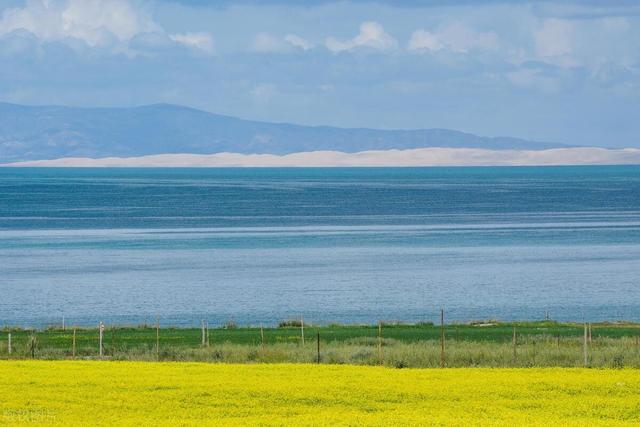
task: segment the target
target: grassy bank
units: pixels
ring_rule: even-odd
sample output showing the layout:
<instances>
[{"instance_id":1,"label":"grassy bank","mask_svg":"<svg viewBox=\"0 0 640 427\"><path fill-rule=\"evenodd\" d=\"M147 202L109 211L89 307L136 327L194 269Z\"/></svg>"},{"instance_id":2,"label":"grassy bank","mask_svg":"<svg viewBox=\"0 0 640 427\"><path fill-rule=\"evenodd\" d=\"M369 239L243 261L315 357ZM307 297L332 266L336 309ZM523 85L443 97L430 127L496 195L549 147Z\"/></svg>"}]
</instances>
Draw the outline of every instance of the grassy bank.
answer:
<instances>
[{"instance_id":1,"label":"grassy bank","mask_svg":"<svg viewBox=\"0 0 640 427\"><path fill-rule=\"evenodd\" d=\"M219 365L188 363L2 361L0 365L0 425L326 425L540 425L554 423L561 425L636 425L640 420L640 394L640 370L540 369L479 369L401 370L376 367L290 365Z\"/></svg>"},{"instance_id":2,"label":"grassy bank","mask_svg":"<svg viewBox=\"0 0 640 427\"><path fill-rule=\"evenodd\" d=\"M320 356L320 363L370 365L383 365L397 367L432 367L444 365L450 367L480 366L495 367L584 366L584 325L546 322L482 323L446 326L444 361L441 357L440 327L430 324L407 325L357 326L340 325L316 327L307 325L304 329L305 339L302 343L302 328L295 326L272 328L211 328L205 334L206 343L202 346L202 331L198 328L113 327L105 327L103 334L103 347L102 358L120 360L198 361L236 363L315 363ZM98 329L50 329L39 331L16 329L0 330L0 359L35 359L100 358ZM640 327L636 324L593 324L590 329L587 345L587 365L594 367L640 367ZM320 336L320 350L318 355L317 337ZM11 353L9 353L9 334L11 334ZM514 329L516 333L515 344L513 339Z\"/></svg>"}]
</instances>

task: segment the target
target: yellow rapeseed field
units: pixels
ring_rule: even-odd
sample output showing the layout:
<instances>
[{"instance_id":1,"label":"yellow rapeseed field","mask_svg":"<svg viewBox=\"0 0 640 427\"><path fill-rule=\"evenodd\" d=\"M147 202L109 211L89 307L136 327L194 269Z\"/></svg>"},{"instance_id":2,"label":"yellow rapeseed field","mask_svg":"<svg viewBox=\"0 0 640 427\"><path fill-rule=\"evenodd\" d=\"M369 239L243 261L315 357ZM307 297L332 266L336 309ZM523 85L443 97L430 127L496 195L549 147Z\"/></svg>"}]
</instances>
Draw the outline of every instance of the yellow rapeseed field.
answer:
<instances>
[{"instance_id":1,"label":"yellow rapeseed field","mask_svg":"<svg viewBox=\"0 0 640 427\"><path fill-rule=\"evenodd\" d=\"M471 368L427 370L325 365L224 365L189 363L65 361L1 361L0 366L0 425L136 425L417 425L620 425L640 423L640 370L552 369L481 369Z\"/></svg>"}]
</instances>

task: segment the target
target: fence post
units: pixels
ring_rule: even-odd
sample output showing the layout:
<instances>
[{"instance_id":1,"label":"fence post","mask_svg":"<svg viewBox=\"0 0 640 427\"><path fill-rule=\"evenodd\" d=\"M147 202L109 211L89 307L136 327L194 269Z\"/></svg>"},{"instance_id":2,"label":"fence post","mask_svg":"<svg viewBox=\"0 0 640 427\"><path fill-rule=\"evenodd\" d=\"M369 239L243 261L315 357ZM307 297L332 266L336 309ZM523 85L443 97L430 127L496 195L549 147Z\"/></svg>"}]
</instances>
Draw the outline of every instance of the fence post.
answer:
<instances>
[{"instance_id":1,"label":"fence post","mask_svg":"<svg viewBox=\"0 0 640 427\"><path fill-rule=\"evenodd\" d=\"M320 333L318 330L317 335L317 364L320 364Z\"/></svg>"},{"instance_id":2,"label":"fence post","mask_svg":"<svg viewBox=\"0 0 640 427\"><path fill-rule=\"evenodd\" d=\"M205 347L205 338L206 340L205 331L205 321L203 320L201 320L201 346Z\"/></svg>"},{"instance_id":3,"label":"fence post","mask_svg":"<svg viewBox=\"0 0 640 427\"><path fill-rule=\"evenodd\" d=\"M592 325L589 321L588 326L588 342L591 343L592 341Z\"/></svg>"},{"instance_id":4,"label":"fence post","mask_svg":"<svg viewBox=\"0 0 640 427\"><path fill-rule=\"evenodd\" d=\"M159 334L160 328L159 321L159 317L156 317L156 361L159 361Z\"/></svg>"},{"instance_id":5,"label":"fence post","mask_svg":"<svg viewBox=\"0 0 640 427\"><path fill-rule=\"evenodd\" d=\"M36 338L36 331L34 330L30 338L30 346L31 358L34 359L35 357Z\"/></svg>"},{"instance_id":6,"label":"fence post","mask_svg":"<svg viewBox=\"0 0 640 427\"><path fill-rule=\"evenodd\" d=\"M8 354L11 354L12 352L12 337L11 333L8 333Z\"/></svg>"},{"instance_id":7,"label":"fence post","mask_svg":"<svg viewBox=\"0 0 640 427\"><path fill-rule=\"evenodd\" d=\"M378 346L379 364L382 365L384 364L383 358L382 347L382 323L380 320L378 323Z\"/></svg>"},{"instance_id":8,"label":"fence post","mask_svg":"<svg viewBox=\"0 0 640 427\"><path fill-rule=\"evenodd\" d=\"M99 323L99 356L102 360L104 352L103 341L103 337L104 325L102 321L100 322Z\"/></svg>"},{"instance_id":9,"label":"fence post","mask_svg":"<svg viewBox=\"0 0 640 427\"><path fill-rule=\"evenodd\" d=\"M537 354L537 348L538 334L534 333L530 335L530 339L532 344L532 361L535 365L535 362Z\"/></svg>"},{"instance_id":10,"label":"fence post","mask_svg":"<svg viewBox=\"0 0 640 427\"><path fill-rule=\"evenodd\" d=\"M513 334L512 338L513 348L513 358L514 364L517 360L517 338L516 327L514 324L513 329Z\"/></svg>"},{"instance_id":11,"label":"fence post","mask_svg":"<svg viewBox=\"0 0 640 427\"><path fill-rule=\"evenodd\" d=\"M445 340L444 319L444 310L445 309L441 308L440 318L441 326L441 334L440 339L441 343L440 362L441 368L444 368L445 364Z\"/></svg>"},{"instance_id":12,"label":"fence post","mask_svg":"<svg viewBox=\"0 0 640 427\"><path fill-rule=\"evenodd\" d=\"M265 341L264 336L264 334L263 326L261 323L260 327L261 345L264 350Z\"/></svg>"},{"instance_id":13,"label":"fence post","mask_svg":"<svg viewBox=\"0 0 640 427\"><path fill-rule=\"evenodd\" d=\"M584 364L585 368L588 364L588 340L587 323L585 323L584 326L583 350L583 354Z\"/></svg>"},{"instance_id":14,"label":"fence post","mask_svg":"<svg viewBox=\"0 0 640 427\"><path fill-rule=\"evenodd\" d=\"M76 329L74 326L73 330L72 349L72 358L75 359L76 357Z\"/></svg>"},{"instance_id":15,"label":"fence post","mask_svg":"<svg viewBox=\"0 0 640 427\"><path fill-rule=\"evenodd\" d=\"M62 331L65 331L66 330L65 323L65 318L63 315L62 320Z\"/></svg>"},{"instance_id":16,"label":"fence post","mask_svg":"<svg viewBox=\"0 0 640 427\"><path fill-rule=\"evenodd\" d=\"M304 347L305 342L304 331L304 319L302 315L301 318L301 342Z\"/></svg>"}]
</instances>

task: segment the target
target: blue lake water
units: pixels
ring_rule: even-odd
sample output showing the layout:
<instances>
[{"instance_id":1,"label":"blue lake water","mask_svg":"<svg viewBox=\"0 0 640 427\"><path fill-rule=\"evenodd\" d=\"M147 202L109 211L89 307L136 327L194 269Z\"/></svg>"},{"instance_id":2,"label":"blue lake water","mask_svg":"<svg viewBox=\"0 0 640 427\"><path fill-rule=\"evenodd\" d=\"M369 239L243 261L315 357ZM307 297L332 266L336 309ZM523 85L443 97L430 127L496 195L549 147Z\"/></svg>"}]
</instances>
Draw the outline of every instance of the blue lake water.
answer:
<instances>
[{"instance_id":1,"label":"blue lake water","mask_svg":"<svg viewBox=\"0 0 640 427\"><path fill-rule=\"evenodd\" d=\"M42 326L66 319L67 323L94 324L98 321L136 323L160 318L164 324L193 325L206 318L212 324L233 320L241 324L274 323L282 319L303 315L310 322L374 322L378 320L435 320L443 306L448 320L497 319L541 319L547 313L556 320L640 320L640 166L599 167L266 169L0 169L0 325Z\"/></svg>"}]
</instances>

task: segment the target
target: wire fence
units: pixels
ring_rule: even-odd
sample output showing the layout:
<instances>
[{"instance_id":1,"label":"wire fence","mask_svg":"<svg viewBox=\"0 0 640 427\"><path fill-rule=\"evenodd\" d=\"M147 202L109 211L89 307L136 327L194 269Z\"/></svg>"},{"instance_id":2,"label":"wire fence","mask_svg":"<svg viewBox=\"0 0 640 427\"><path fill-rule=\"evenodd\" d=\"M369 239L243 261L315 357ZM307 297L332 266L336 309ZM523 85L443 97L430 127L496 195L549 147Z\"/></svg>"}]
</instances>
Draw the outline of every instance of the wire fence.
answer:
<instances>
[{"instance_id":1,"label":"wire fence","mask_svg":"<svg viewBox=\"0 0 640 427\"><path fill-rule=\"evenodd\" d=\"M381 321L374 325L316 325L305 323L304 318L283 321L276 327L253 326L241 327L231 323L213 326L204 318L198 327L186 328L164 327L159 317L154 324L127 326L108 325L101 321L93 328L71 326L64 321L58 325L42 329L6 328L0 332L0 358L88 359L109 360L173 360L246 363L272 362L323 363L344 363L401 367L516 366L629 366L640 367L640 324L612 322L559 323L547 318L543 321L502 323L498 322L446 323L443 309L439 324L424 322L414 324Z\"/></svg>"}]
</instances>

